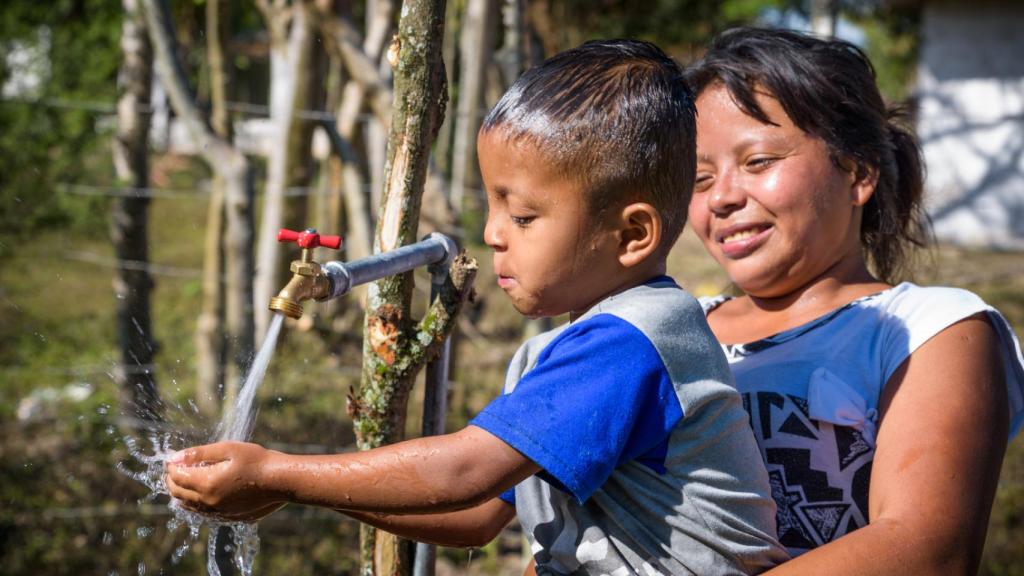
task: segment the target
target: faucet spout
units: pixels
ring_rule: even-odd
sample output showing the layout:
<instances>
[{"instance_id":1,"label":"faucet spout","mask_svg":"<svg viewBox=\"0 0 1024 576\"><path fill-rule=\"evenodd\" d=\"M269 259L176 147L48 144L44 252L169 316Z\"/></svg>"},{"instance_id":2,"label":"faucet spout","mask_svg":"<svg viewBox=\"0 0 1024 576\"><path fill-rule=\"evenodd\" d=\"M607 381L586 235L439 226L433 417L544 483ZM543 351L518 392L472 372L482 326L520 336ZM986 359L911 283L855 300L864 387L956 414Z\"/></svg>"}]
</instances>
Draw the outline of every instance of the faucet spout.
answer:
<instances>
[{"instance_id":1,"label":"faucet spout","mask_svg":"<svg viewBox=\"0 0 1024 576\"><path fill-rule=\"evenodd\" d=\"M297 319L301 317L303 310L300 303L311 299L322 300L326 298L330 291L330 282L318 263L310 261L308 262L294 261L291 268L294 274L290 280L278 294L270 300L269 309L281 312L290 318Z\"/></svg>"}]
</instances>

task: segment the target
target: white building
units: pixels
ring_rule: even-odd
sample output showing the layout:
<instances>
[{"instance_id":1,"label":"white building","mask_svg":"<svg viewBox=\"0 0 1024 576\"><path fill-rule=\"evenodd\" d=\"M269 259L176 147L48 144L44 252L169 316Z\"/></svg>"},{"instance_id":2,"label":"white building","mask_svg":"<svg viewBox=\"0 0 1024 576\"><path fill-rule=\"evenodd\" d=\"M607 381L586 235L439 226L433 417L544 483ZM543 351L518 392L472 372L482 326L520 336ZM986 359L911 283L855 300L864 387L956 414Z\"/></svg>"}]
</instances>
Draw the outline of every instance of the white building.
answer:
<instances>
[{"instance_id":1,"label":"white building","mask_svg":"<svg viewBox=\"0 0 1024 576\"><path fill-rule=\"evenodd\" d=\"M922 40L918 80L919 113L918 131L928 168L926 205L939 240L964 245L1014 249L1024 249L1024 3L1020 0L929 0L923 5Z\"/></svg>"}]
</instances>

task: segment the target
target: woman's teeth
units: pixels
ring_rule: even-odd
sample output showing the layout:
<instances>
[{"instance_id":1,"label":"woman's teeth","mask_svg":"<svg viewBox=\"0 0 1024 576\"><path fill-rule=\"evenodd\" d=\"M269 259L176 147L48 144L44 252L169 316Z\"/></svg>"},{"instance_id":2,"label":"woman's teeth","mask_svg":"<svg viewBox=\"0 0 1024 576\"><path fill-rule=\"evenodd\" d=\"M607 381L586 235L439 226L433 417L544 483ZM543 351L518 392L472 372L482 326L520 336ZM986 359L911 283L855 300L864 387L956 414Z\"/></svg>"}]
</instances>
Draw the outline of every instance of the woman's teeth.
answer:
<instances>
[{"instance_id":1,"label":"woman's teeth","mask_svg":"<svg viewBox=\"0 0 1024 576\"><path fill-rule=\"evenodd\" d=\"M726 236L723 240L725 243L743 240L755 236L759 231L755 229L749 229L743 231L737 232Z\"/></svg>"}]
</instances>

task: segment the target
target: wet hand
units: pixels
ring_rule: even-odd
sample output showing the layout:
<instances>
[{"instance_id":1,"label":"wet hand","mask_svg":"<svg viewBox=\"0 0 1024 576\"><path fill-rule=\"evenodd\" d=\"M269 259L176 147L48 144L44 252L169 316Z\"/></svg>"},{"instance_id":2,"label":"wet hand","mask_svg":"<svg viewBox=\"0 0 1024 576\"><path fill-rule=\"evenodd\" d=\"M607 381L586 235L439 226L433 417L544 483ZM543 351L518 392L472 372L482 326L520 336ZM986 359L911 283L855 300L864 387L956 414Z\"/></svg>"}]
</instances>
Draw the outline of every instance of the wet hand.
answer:
<instances>
[{"instance_id":1,"label":"wet hand","mask_svg":"<svg viewBox=\"0 0 1024 576\"><path fill-rule=\"evenodd\" d=\"M274 453L254 444L235 442L223 442L215 444L182 450L169 458L165 466L167 487L171 496L177 499L188 509L224 520L239 521L255 521L278 509L286 503L286 499L281 495L269 489L261 482L263 469Z\"/></svg>"}]
</instances>

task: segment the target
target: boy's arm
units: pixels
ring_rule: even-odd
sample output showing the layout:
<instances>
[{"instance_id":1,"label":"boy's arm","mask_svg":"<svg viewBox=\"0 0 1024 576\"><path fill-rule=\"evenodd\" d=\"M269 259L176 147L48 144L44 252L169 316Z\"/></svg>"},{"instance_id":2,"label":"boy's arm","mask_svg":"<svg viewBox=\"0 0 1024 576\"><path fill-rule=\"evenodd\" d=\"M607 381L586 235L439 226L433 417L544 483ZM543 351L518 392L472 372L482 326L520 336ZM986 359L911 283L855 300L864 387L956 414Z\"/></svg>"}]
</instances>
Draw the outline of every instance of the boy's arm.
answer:
<instances>
[{"instance_id":1,"label":"boy's arm","mask_svg":"<svg viewBox=\"0 0 1024 576\"><path fill-rule=\"evenodd\" d=\"M167 483L170 494L190 508L207 513L238 517L267 508L276 503L292 502L355 511L400 514L425 514L456 511L480 505L540 470L538 466L499 438L480 428L470 426L456 433L412 440L364 452L333 455L297 456L268 450L253 444L226 442L185 450L169 461L167 467Z\"/></svg>"},{"instance_id":2,"label":"boy's arm","mask_svg":"<svg viewBox=\"0 0 1024 576\"><path fill-rule=\"evenodd\" d=\"M515 516L515 508L500 498L494 498L478 506L454 512L431 514L397 515L343 510L338 511L362 522L405 538L448 547L482 547L495 538L500 532Z\"/></svg>"}]
</instances>

